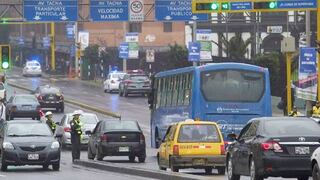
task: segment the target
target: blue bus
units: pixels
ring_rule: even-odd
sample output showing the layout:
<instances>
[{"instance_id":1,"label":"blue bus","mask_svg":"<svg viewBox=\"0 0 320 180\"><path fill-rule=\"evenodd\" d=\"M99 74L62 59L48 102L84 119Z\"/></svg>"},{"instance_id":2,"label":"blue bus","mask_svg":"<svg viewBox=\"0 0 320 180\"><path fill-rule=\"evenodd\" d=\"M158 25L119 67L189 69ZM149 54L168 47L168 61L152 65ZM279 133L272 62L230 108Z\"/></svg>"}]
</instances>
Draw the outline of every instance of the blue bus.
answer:
<instances>
[{"instance_id":1,"label":"blue bus","mask_svg":"<svg viewBox=\"0 0 320 180\"><path fill-rule=\"evenodd\" d=\"M159 147L168 127L172 124L189 118L207 121L214 121L218 123L225 138L230 133L239 133L244 125L252 118L266 116L272 116L271 97L269 75L268 69L262 67L240 63L212 63L201 66L181 68L158 73L153 77L152 84L153 88L148 100L151 111L151 141L152 147L157 148Z\"/></svg>"}]
</instances>

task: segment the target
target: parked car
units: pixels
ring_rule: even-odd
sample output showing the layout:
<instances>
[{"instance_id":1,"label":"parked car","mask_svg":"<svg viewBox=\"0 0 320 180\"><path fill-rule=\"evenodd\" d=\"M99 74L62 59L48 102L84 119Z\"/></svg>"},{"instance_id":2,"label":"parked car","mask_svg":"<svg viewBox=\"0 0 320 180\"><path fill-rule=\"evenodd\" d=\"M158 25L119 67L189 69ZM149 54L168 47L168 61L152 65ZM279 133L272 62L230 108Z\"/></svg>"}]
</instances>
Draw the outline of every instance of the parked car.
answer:
<instances>
[{"instance_id":1,"label":"parked car","mask_svg":"<svg viewBox=\"0 0 320 180\"><path fill-rule=\"evenodd\" d=\"M71 144L71 133L70 121L72 120L73 116L72 112L67 114L65 114L61 120L57 128L57 132L63 132L62 135L62 136L59 140L63 147L64 146L70 146ZM98 118L96 114L88 113L84 113L80 116L80 120L82 123L82 131L83 133L88 130L93 130L98 122L99 122ZM84 134L82 138L81 143L83 145L87 145L89 140L89 136L85 134Z\"/></svg>"},{"instance_id":2,"label":"parked car","mask_svg":"<svg viewBox=\"0 0 320 180\"><path fill-rule=\"evenodd\" d=\"M149 94L151 91L151 83L149 78L147 75L138 73L140 74L126 74L123 79L119 84L119 95L127 97L130 94L143 94L141 95Z\"/></svg>"},{"instance_id":3,"label":"parked car","mask_svg":"<svg viewBox=\"0 0 320 180\"><path fill-rule=\"evenodd\" d=\"M42 75L42 71L40 63L36 61L27 61L25 67L23 69L23 76L40 76Z\"/></svg>"},{"instance_id":4,"label":"parked car","mask_svg":"<svg viewBox=\"0 0 320 180\"><path fill-rule=\"evenodd\" d=\"M16 95L13 95L9 100L7 103L6 108L6 119L8 120L12 120L17 117L21 118L25 118L27 117L40 120L40 115L41 107L37 99L34 95L26 94L20 94Z\"/></svg>"},{"instance_id":5,"label":"parked car","mask_svg":"<svg viewBox=\"0 0 320 180\"><path fill-rule=\"evenodd\" d=\"M312 167L311 165L312 170L311 168L312 172L312 176L313 180L320 180L320 148L317 148L313 153L311 157L311 158Z\"/></svg>"},{"instance_id":6,"label":"parked car","mask_svg":"<svg viewBox=\"0 0 320 180\"><path fill-rule=\"evenodd\" d=\"M42 108L54 108L58 111L64 112L64 98L62 92L58 87L47 85L43 86L39 86L34 92L34 93L38 100Z\"/></svg>"},{"instance_id":7,"label":"parked car","mask_svg":"<svg viewBox=\"0 0 320 180\"><path fill-rule=\"evenodd\" d=\"M118 91L119 89L119 83L123 78L126 73L122 72L111 72L113 73L109 73L109 75L108 75L106 80L104 82L104 91L105 93L109 92L110 93L114 91Z\"/></svg>"},{"instance_id":8,"label":"parked car","mask_svg":"<svg viewBox=\"0 0 320 180\"><path fill-rule=\"evenodd\" d=\"M160 147L157 155L159 170L165 170L169 168L174 172L178 172L179 169L188 168L204 169L207 174L211 173L213 168L215 168L218 170L218 174L225 174L225 148L223 138L221 133L217 124L213 122L205 122L189 120L186 120L170 126L169 127Z\"/></svg>"},{"instance_id":9,"label":"parked car","mask_svg":"<svg viewBox=\"0 0 320 180\"><path fill-rule=\"evenodd\" d=\"M102 120L96 126L93 131L86 131L86 134L89 134L90 136L88 148L88 159L93 159L96 157L100 162L106 156L128 156L130 162L134 162L137 156L140 163L145 162L146 156L146 150L145 137L137 121L113 120Z\"/></svg>"},{"instance_id":10,"label":"parked car","mask_svg":"<svg viewBox=\"0 0 320 180\"><path fill-rule=\"evenodd\" d=\"M1 170L6 171L8 166L35 165L42 165L44 169L47 169L49 165L52 165L53 170L59 171L60 167L60 154L61 154L59 142L56 141L52 133L47 124L43 123L39 121L25 120L15 120L11 121L4 122L4 128L0 131L0 135L1 165ZM56 135L57 138L60 135Z\"/></svg>"},{"instance_id":11,"label":"parked car","mask_svg":"<svg viewBox=\"0 0 320 180\"><path fill-rule=\"evenodd\" d=\"M320 127L318 123L311 119L303 117L296 117L292 118L284 117L267 117L263 118L257 118L250 121L242 130L238 138L235 138L235 134L230 134L229 137L235 139L236 141L228 146L227 151L227 172L229 180L238 180L241 175L249 176L254 180L260 180L264 178L273 177L296 178L299 180L308 180L309 176L311 176L311 163L310 159L311 155L320 145L319 141L320 135Z\"/></svg>"}]
</instances>

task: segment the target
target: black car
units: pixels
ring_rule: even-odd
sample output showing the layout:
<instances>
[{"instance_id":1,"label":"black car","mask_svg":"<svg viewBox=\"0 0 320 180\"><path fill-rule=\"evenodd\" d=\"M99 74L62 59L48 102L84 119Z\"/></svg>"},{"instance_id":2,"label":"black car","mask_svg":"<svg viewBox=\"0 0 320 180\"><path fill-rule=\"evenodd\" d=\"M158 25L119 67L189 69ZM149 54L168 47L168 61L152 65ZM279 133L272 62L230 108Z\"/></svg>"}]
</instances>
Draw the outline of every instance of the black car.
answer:
<instances>
[{"instance_id":1,"label":"black car","mask_svg":"<svg viewBox=\"0 0 320 180\"><path fill-rule=\"evenodd\" d=\"M0 131L1 168L2 171L6 171L8 166L37 165L42 165L44 169L47 169L49 165L52 165L53 170L60 170L60 146L58 141L56 141L52 133L47 124L43 123L39 121L27 120L14 120L5 122Z\"/></svg>"},{"instance_id":2,"label":"black car","mask_svg":"<svg viewBox=\"0 0 320 180\"><path fill-rule=\"evenodd\" d=\"M298 180L307 180L311 174L311 162L310 157L315 149L320 146L320 127L318 123L311 119L302 117L296 117L292 118L284 117L267 117L265 118L259 118L251 120L242 130L235 142L228 146L227 151L227 172L229 180L239 180L241 175L250 176L252 180L260 180L264 178L271 177L298 178ZM229 137L236 137L230 134Z\"/></svg>"},{"instance_id":3,"label":"black car","mask_svg":"<svg viewBox=\"0 0 320 180\"><path fill-rule=\"evenodd\" d=\"M136 121L111 120L106 120L102 121L99 121L93 131L86 131L86 133L91 135L89 140L88 147L88 158L91 159L97 158L100 162L106 156L128 156L130 161L130 162L134 162L136 157L138 157L139 162L145 162L146 154L146 150L145 137L139 125Z\"/></svg>"},{"instance_id":4,"label":"black car","mask_svg":"<svg viewBox=\"0 0 320 180\"><path fill-rule=\"evenodd\" d=\"M6 106L6 119L8 120L12 120L17 117L21 118L25 118L27 117L40 120L40 113L41 107L37 99L34 95L24 94L18 94L20 95L15 95L10 98Z\"/></svg>"},{"instance_id":5,"label":"black car","mask_svg":"<svg viewBox=\"0 0 320 180\"><path fill-rule=\"evenodd\" d=\"M39 86L34 92L42 108L54 108L58 111L64 112L64 99L63 95L61 91L58 87L50 86L51 85L46 85L44 86Z\"/></svg>"},{"instance_id":6,"label":"black car","mask_svg":"<svg viewBox=\"0 0 320 180\"><path fill-rule=\"evenodd\" d=\"M123 79L119 82L119 95L127 97L130 94L140 94L144 95L150 93L151 91L151 83L148 76L144 74L126 74Z\"/></svg>"}]
</instances>

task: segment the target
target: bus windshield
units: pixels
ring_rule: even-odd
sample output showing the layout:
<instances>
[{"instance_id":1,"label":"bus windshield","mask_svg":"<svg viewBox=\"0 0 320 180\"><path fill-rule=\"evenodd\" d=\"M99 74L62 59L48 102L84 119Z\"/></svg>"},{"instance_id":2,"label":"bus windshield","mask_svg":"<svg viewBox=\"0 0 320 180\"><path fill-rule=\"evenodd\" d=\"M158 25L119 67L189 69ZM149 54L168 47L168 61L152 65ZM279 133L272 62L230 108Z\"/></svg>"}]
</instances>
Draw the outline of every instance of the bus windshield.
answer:
<instances>
[{"instance_id":1,"label":"bus windshield","mask_svg":"<svg viewBox=\"0 0 320 180\"><path fill-rule=\"evenodd\" d=\"M201 73L201 90L204 96L207 101L218 102L258 102L262 97L264 93L265 89L265 81L263 73L243 70L235 70L229 69L231 70L225 70L205 71Z\"/></svg>"}]
</instances>

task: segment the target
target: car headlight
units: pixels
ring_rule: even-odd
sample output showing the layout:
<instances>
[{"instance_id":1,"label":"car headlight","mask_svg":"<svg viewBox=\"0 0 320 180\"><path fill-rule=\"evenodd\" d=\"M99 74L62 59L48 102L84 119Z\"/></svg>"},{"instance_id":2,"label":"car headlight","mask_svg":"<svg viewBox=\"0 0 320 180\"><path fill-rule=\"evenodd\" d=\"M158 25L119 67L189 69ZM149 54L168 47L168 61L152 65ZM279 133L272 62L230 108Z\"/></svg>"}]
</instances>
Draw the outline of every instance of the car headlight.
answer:
<instances>
[{"instance_id":1,"label":"car headlight","mask_svg":"<svg viewBox=\"0 0 320 180\"><path fill-rule=\"evenodd\" d=\"M58 149L60 146L59 142L56 141L52 143L51 148L52 149Z\"/></svg>"},{"instance_id":2,"label":"car headlight","mask_svg":"<svg viewBox=\"0 0 320 180\"><path fill-rule=\"evenodd\" d=\"M12 143L8 142L3 142L3 148L6 150L14 150L14 145L13 147Z\"/></svg>"}]
</instances>

